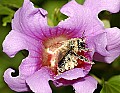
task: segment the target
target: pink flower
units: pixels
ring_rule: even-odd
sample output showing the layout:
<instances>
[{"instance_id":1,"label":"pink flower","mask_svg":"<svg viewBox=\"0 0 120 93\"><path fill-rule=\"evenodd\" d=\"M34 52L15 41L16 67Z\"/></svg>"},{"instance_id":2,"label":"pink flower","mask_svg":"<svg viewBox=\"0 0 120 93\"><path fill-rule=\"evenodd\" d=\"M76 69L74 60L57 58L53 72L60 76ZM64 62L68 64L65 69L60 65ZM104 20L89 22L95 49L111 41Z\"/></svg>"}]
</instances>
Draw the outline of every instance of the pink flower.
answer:
<instances>
[{"instance_id":1,"label":"pink flower","mask_svg":"<svg viewBox=\"0 0 120 93\"><path fill-rule=\"evenodd\" d=\"M113 13L119 12L120 6L120 0L86 0L84 5L80 5L74 0L71 1L62 7L61 10L62 13L68 16L67 20L62 21L55 27L49 27L47 24L47 12L40 8L34 8L33 4L28 0L24 0L24 4L15 14L14 18L12 22L12 30L7 36L3 43L3 51L11 57L14 57L17 52L21 50L25 49L29 51L29 56L24 59L19 67L19 75L16 77L12 77L11 74L15 71L10 68L5 71L4 75L4 79L11 89L19 92L23 91L27 91L31 90L36 93L53 93L49 85L48 80L52 80L57 87L61 86L72 85L77 93L92 93L97 87L97 81L92 77L88 75L93 63L92 61L94 55L94 60L104 61L110 63L117 57L119 56L120 52L120 29L116 28L111 28L105 29L101 22L98 18L98 14L103 10L107 10Z\"/></svg>"}]
</instances>

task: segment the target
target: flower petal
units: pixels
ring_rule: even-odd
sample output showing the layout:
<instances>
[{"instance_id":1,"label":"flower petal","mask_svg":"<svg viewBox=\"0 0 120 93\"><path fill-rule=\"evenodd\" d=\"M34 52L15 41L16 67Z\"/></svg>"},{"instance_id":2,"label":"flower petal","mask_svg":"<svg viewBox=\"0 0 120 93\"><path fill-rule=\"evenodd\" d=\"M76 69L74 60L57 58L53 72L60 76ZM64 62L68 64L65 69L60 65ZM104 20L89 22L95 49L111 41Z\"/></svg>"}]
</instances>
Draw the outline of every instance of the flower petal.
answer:
<instances>
[{"instance_id":1,"label":"flower petal","mask_svg":"<svg viewBox=\"0 0 120 93\"><path fill-rule=\"evenodd\" d=\"M109 53L110 54L106 56L102 56L102 55L96 53L94 56L95 60L104 62L111 63L113 60L114 62L114 59L118 57L120 54L120 29L119 29L115 27L116 28L110 28L106 29L107 37L107 50Z\"/></svg>"},{"instance_id":2,"label":"flower petal","mask_svg":"<svg viewBox=\"0 0 120 93\"><path fill-rule=\"evenodd\" d=\"M116 48L120 45L120 29L119 29L115 27L114 28L110 28L106 29L107 35L107 43L108 41L107 47L108 52L109 51Z\"/></svg>"},{"instance_id":3,"label":"flower petal","mask_svg":"<svg viewBox=\"0 0 120 93\"><path fill-rule=\"evenodd\" d=\"M4 74L4 79L5 81L9 86L12 90L19 92L25 91L29 91L29 89L25 81L25 78L19 76L15 77L12 77L11 74L15 72L15 71L11 69L7 69Z\"/></svg>"},{"instance_id":4,"label":"flower petal","mask_svg":"<svg viewBox=\"0 0 120 93\"><path fill-rule=\"evenodd\" d=\"M23 60L19 67L19 74L22 76L27 77L31 75L37 71L38 70L39 70L42 65L40 62L39 58L34 58L28 57L24 59Z\"/></svg>"},{"instance_id":5,"label":"flower petal","mask_svg":"<svg viewBox=\"0 0 120 93\"><path fill-rule=\"evenodd\" d=\"M99 33L99 29L103 29L103 24L102 24L95 19L97 18L93 18L92 12L87 8L82 5L78 4L75 0L73 0L71 1L62 7L60 11L64 14L68 16L68 18L63 21L62 21L58 24L58 28L59 27L63 29L63 28L65 29L69 29L68 34L70 30L74 31L71 33L75 33L78 35L75 37L79 37L83 36L83 32L85 36L95 35L101 33L100 31ZM94 31L94 35L93 33Z\"/></svg>"},{"instance_id":6,"label":"flower petal","mask_svg":"<svg viewBox=\"0 0 120 93\"><path fill-rule=\"evenodd\" d=\"M63 78L69 80L78 79L76 78L83 77L87 74L88 74L87 70L86 73L83 69L79 68L74 68L76 69L72 69L61 74L55 77L55 79L58 79Z\"/></svg>"},{"instance_id":7,"label":"flower petal","mask_svg":"<svg viewBox=\"0 0 120 93\"><path fill-rule=\"evenodd\" d=\"M39 52L40 51L39 46L40 48L40 42L39 42L34 39L27 36L16 31L12 30L7 36L4 41L3 44L3 52L7 53L10 57L14 57L17 52L24 49L29 50L30 53L28 54L31 55L31 56L36 54L39 55L38 51Z\"/></svg>"},{"instance_id":8,"label":"flower petal","mask_svg":"<svg viewBox=\"0 0 120 93\"><path fill-rule=\"evenodd\" d=\"M41 63L42 53L41 55L42 51L42 47L41 42L36 41L36 40L25 35L16 31L12 30L8 35L4 41L3 44L3 51L9 55L10 57L14 57L17 52L21 50L25 49L29 51L29 53L28 57L23 60L21 64L19 69L20 75L25 76L30 76L28 75L32 74L41 67Z\"/></svg>"},{"instance_id":9,"label":"flower petal","mask_svg":"<svg viewBox=\"0 0 120 93\"><path fill-rule=\"evenodd\" d=\"M24 2L22 8L21 8L15 13L14 18L12 22L12 29L18 31L27 35L28 36L32 37L36 39L43 39L41 38L46 36L44 36L44 32L48 34L45 35L50 34L46 32L50 32L48 30L49 28L47 24L47 19L46 14L47 16L47 11L46 11L41 8L34 8L33 4L31 4L33 3L29 1L31 0L24 0Z\"/></svg>"},{"instance_id":10,"label":"flower petal","mask_svg":"<svg viewBox=\"0 0 120 93\"><path fill-rule=\"evenodd\" d=\"M77 82L73 84L73 86L76 92L74 93L93 93L94 91L97 87L97 82L93 77L89 76L86 77Z\"/></svg>"},{"instance_id":11,"label":"flower petal","mask_svg":"<svg viewBox=\"0 0 120 93\"><path fill-rule=\"evenodd\" d=\"M10 74L15 71L11 70L13 69L9 69L5 71L4 77L5 81L8 85L8 87L9 85L11 89L15 91L22 91L20 92L24 91L28 91L24 89L26 89L26 87L28 87L25 82L26 78L33 74L37 71L38 71L39 68L40 70L41 65L39 59L37 58L32 58L28 57L24 59L19 67L19 76L15 77L12 77ZM16 86L17 83L18 86Z\"/></svg>"},{"instance_id":12,"label":"flower petal","mask_svg":"<svg viewBox=\"0 0 120 93\"><path fill-rule=\"evenodd\" d=\"M32 76L28 77L26 81L32 91L36 93L52 93L52 91L49 85L48 81L51 80L50 73L50 71L46 68L41 68L41 69L34 73Z\"/></svg>"},{"instance_id":13,"label":"flower petal","mask_svg":"<svg viewBox=\"0 0 120 93\"><path fill-rule=\"evenodd\" d=\"M106 48L107 46L107 42L106 33L104 32L100 34L90 38L89 37L88 44L89 45L92 52L96 52L104 56L110 55L109 54L109 53Z\"/></svg>"},{"instance_id":14,"label":"flower petal","mask_svg":"<svg viewBox=\"0 0 120 93\"><path fill-rule=\"evenodd\" d=\"M95 13L95 16L99 13L104 10L107 10L113 13L119 12L120 8L120 0L85 0L84 6L88 7L93 13L93 16Z\"/></svg>"}]
</instances>

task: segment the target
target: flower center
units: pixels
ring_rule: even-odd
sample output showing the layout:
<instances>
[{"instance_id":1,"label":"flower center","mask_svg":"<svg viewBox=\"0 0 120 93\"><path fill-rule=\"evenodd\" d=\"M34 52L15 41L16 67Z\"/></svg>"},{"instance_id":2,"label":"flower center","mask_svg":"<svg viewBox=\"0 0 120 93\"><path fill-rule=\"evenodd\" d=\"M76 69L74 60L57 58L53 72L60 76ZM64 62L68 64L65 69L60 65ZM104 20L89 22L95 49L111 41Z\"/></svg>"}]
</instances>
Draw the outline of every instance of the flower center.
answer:
<instances>
[{"instance_id":1,"label":"flower center","mask_svg":"<svg viewBox=\"0 0 120 93\"><path fill-rule=\"evenodd\" d=\"M44 44L45 48L43 55L43 66L48 66L56 75L59 74L60 74L71 69L78 68L76 67L83 68L84 68L84 64L90 64L90 65L94 63L89 59L90 55L89 57L89 52L90 52L88 48L86 48L86 46L85 39L83 38L75 38L67 40L67 38L63 37L58 37L56 38L52 38L48 40L46 40L48 41Z\"/></svg>"}]
</instances>

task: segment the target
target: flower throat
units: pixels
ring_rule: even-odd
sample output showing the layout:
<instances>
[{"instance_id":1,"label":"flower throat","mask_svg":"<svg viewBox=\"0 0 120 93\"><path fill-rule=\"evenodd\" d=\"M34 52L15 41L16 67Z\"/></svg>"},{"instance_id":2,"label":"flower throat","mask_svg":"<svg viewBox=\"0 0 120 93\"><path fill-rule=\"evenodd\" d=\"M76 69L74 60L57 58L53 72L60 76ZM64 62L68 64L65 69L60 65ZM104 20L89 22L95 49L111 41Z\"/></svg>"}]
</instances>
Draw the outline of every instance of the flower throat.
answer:
<instances>
[{"instance_id":1,"label":"flower throat","mask_svg":"<svg viewBox=\"0 0 120 93\"><path fill-rule=\"evenodd\" d=\"M56 42L52 45L48 46L50 47L45 48L45 52L44 56L46 56L44 60L43 59L43 64L44 66L48 66L56 75L58 75L66 71L76 68L83 68L84 70L84 64L93 64L93 62L91 62L89 58L89 54L90 50L87 48L86 47L85 39L83 38L74 38L72 39L66 40L58 42Z\"/></svg>"}]
</instances>

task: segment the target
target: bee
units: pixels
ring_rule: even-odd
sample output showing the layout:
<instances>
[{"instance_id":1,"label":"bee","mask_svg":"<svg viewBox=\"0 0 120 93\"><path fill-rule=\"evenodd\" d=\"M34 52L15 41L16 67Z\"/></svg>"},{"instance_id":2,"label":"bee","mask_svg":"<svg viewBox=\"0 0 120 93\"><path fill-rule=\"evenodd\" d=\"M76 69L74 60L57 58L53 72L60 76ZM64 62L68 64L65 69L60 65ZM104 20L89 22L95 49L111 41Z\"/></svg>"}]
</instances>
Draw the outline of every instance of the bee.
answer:
<instances>
[{"instance_id":1,"label":"bee","mask_svg":"<svg viewBox=\"0 0 120 93\"><path fill-rule=\"evenodd\" d=\"M62 52L64 47L65 50L67 50L67 52L64 52L67 54L62 55L61 59L58 63L57 71L59 75L60 74L68 70L75 68L78 64L78 62L76 61L80 60L84 62L86 62L91 64L94 62L92 62L87 58L83 55L82 54L80 55L79 56L78 51L79 53L83 52L87 52L90 50L87 48L86 47L85 39L83 38L76 38L72 39L66 41L62 41L64 42L63 47L60 51Z\"/></svg>"},{"instance_id":2,"label":"bee","mask_svg":"<svg viewBox=\"0 0 120 93\"><path fill-rule=\"evenodd\" d=\"M52 57L50 61L51 65L51 66L49 67L54 68L56 67L57 69L57 73L60 74L66 71L74 68L78 66L79 64L78 65L78 60L82 60L80 61L85 62L92 64L92 63L88 58L84 56L84 52L85 53L89 51L89 48L86 47L86 43L84 38L73 38L73 39L62 41L57 44L60 46L54 49L52 47L47 49L47 52L52 55Z\"/></svg>"}]
</instances>

